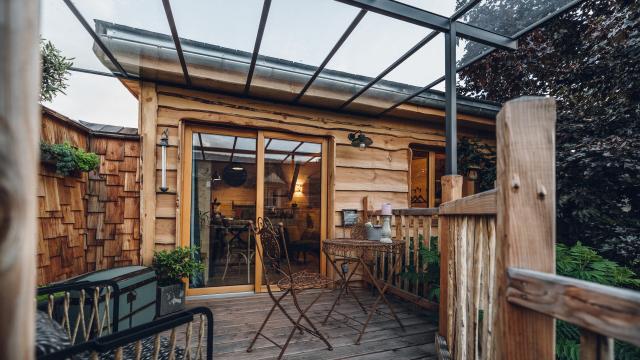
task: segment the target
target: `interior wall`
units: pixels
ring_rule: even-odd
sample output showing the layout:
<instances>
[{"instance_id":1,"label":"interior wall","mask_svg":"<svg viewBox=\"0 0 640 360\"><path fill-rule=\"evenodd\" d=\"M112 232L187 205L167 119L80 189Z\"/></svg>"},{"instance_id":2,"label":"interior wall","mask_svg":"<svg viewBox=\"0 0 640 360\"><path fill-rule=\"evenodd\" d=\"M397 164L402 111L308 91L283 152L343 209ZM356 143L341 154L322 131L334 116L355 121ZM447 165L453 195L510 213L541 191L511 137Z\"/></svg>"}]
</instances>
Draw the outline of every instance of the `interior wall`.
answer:
<instances>
[{"instance_id":1,"label":"interior wall","mask_svg":"<svg viewBox=\"0 0 640 360\"><path fill-rule=\"evenodd\" d=\"M141 106L144 131L155 132L155 138L144 138L145 142L154 142L155 151L143 155L143 169L145 161L153 161L156 165L153 172L144 173L156 178L143 181L143 188L148 183L155 184L155 214L147 214L149 225L155 220L154 235L144 235L144 242L154 249L172 248L179 243L179 230L180 174L180 137L185 121L235 128L250 128L330 138L335 147L328 152L334 156L329 161L330 166L329 195L333 210L329 220L329 237L349 235L341 226L341 209L355 209L362 211L362 199L367 195L370 210L378 210L382 203L389 202L396 208L408 208L410 175L409 164L409 144L420 144L445 148L444 119L441 125L392 120L388 118L373 118L335 113L325 111L171 87L143 83L140 88L147 105ZM160 149L158 145L163 129L168 129L170 146L167 153L169 192L163 193L159 192ZM373 140L373 146L362 151L351 146L347 137L349 133L360 129ZM152 144L142 144L151 148ZM466 135L462 130L460 136Z\"/></svg>"}]
</instances>

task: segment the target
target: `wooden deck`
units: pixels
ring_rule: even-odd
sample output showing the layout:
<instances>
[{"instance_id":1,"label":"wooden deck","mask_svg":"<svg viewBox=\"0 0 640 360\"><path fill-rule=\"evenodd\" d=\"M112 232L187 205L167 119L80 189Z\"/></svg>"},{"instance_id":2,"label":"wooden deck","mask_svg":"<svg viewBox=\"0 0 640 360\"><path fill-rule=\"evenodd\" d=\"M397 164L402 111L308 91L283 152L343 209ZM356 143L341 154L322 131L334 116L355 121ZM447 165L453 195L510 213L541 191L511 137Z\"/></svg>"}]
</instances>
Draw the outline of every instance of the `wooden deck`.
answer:
<instances>
[{"instance_id":1,"label":"wooden deck","mask_svg":"<svg viewBox=\"0 0 640 360\"><path fill-rule=\"evenodd\" d=\"M358 330L366 319L365 315L353 299L349 297L338 305L326 325L320 325L338 292L334 291L327 294L316 303L309 314L322 333L328 338L334 349L330 352L320 340L307 334L295 334L285 354L285 359L395 359L435 359L434 338L437 327L433 314L420 309L415 306L392 297L389 298L404 326L406 331L402 330L397 322L390 316L389 309L385 306L380 307L380 312L373 317L360 345L354 344L358 334ZM211 308L214 314L214 359L275 359L281 350L263 338L259 338L251 353L247 353L246 349L273 303L266 293L241 297L232 297L208 300L194 300L188 302L188 306L206 306ZM276 311L267 325L267 335L279 343L284 343L292 326L282 313ZM363 289L357 289L360 298L367 306L376 300L372 293ZM315 294L308 293L301 295L301 304L308 304ZM284 308L295 309L289 296Z\"/></svg>"}]
</instances>

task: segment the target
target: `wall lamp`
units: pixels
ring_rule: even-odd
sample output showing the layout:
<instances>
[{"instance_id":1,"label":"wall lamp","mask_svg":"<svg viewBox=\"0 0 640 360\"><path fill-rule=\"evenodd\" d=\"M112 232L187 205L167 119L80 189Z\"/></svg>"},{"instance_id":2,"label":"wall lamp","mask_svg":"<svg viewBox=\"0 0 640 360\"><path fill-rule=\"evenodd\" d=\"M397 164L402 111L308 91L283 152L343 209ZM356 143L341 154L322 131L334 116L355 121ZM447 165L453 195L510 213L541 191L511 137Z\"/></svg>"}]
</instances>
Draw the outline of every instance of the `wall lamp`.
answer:
<instances>
[{"instance_id":1,"label":"wall lamp","mask_svg":"<svg viewBox=\"0 0 640 360\"><path fill-rule=\"evenodd\" d=\"M466 171L466 175L470 180L475 181L478 179L479 172L480 168L480 166L474 165L468 165Z\"/></svg>"},{"instance_id":2,"label":"wall lamp","mask_svg":"<svg viewBox=\"0 0 640 360\"><path fill-rule=\"evenodd\" d=\"M348 138L351 142L351 146L357 147L362 151L364 151L366 147L371 146L374 142L361 131L359 129L357 132L351 133L348 134Z\"/></svg>"},{"instance_id":3,"label":"wall lamp","mask_svg":"<svg viewBox=\"0 0 640 360\"><path fill-rule=\"evenodd\" d=\"M163 192L168 192L166 170L167 172L167 158L166 154L167 150L167 146L169 145L168 132L168 128L164 128L160 141L161 151L161 185L160 190Z\"/></svg>"}]
</instances>

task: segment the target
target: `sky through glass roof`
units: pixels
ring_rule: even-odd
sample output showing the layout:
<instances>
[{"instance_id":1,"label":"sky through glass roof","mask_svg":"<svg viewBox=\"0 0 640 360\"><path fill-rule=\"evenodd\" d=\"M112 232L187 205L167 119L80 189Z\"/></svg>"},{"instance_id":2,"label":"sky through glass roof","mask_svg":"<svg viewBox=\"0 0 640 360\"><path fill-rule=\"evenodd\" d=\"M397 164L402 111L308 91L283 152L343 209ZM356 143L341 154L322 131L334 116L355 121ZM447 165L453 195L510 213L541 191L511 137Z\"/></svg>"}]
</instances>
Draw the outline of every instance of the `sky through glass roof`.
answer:
<instances>
[{"instance_id":1,"label":"sky through glass roof","mask_svg":"<svg viewBox=\"0 0 640 360\"><path fill-rule=\"evenodd\" d=\"M248 0L236 1L214 0L169 0L189 74L183 74L162 0L71 0L93 30L97 32L106 47L129 74L147 79L182 84L189 79L193 86L234 93L245 91L253 51L260 42L254 74L251 80L249 95L323 106L372 113L397 104L428 85L440 90L444 83L435 81L444 77L444 35L437 35L403 61L394 63L433 31L426 26L383 15L370 8L349 34L347 30L365 2L360 0ZM460 0L456 1L402 0L376 2L387 6L404 6L409 18L433 20L437 31L448 24L449 18L462 6L473 4L458 20L457 66L463 66L494 49L488 43L505 43L529 28L578 2L574 0ZM134 97L128 101L121 99L127 92L116 79L101 77L91 84L82 78L93 76L73 72L67 96L58 97L50 106L74 118L135 127L137 123L137 108ZM115 71L113 65L61 0L42 0L42 36L52 41L66 56L74 58L74 67L103 72ZM104 112L90 111L100 108L95 99L96 83L100 83L101 90L113 93L100 98ZM263 5L270 2L262 37L259 32ZM81 94L91 94L92 100L79 101ZM273 86L282 87L269 96ZM326 67L319 71L322 61L327 61ZM318 71L317 78L311 83L312 75ZM80 109L71 109L70 104L77 104ZM343 44L337 41L346 34ZM161 66L162 72L152 67Z\"/></svg>"}]
</instances>

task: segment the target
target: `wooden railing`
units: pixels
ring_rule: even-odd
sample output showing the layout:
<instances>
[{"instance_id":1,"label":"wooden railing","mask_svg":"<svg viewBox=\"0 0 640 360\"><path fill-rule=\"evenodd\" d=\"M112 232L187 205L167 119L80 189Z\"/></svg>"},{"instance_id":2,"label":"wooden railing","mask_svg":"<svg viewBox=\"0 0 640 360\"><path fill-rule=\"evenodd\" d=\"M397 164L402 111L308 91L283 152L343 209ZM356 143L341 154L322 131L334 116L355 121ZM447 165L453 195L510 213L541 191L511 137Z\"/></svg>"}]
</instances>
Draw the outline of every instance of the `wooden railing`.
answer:
<instances>
[{"instance_id":1,"label":"wooden railing","mask_svg":"<svg viewBox=\"0 0 640 360\"><path fill-rule=\"evenodd\" d=\"M555 359L555 318L563 320L581 328L580 359L613 359L613 337L640 347L640 293L587 282L555 275L555 102L549 98L522 98L506 103L497 118L497 178L495 190L463 198L459 196L461 182L458 175L442 181L453 185L443 188L443 196L451 200L441 205L439 211L441 254L441 276L440 327L436 343L447 347L437 351L440 358L471 359Z\"/></svg>"},{"instance_id":2,"label":"wooden railing","mask_svg":"<svg viewBox=\"0 0 640 360\"><path fill-rule=\"evenodd\" d=\"M447 299L441 303L450 305L445 317L441 317L445 330L447 341L451 348L456 350L456 359L473 359L480 358L479 349L488 350L484 347L479 346L481 342L489 340L493 332L492 323L485 320L492 318L493 290L495 283L496 223L496 191L493 190L445 203L440 208L440 220L447 225L440 228L440 233L446 233L448 250L447 275L447 283L440 286L446 289Z\"/></svg>"},{"instance_id":3,"label":"wooden railing","mask_svg":"<svg viewBox=\"0 0 640 360\"><path fill-rule=\"evenodd\" d=\"M438 308L437 303L428 295L431 290L425 280L427 275L427 264L421 255L421 249L431 249L431 238L437 237L437 208L410 208L406 209L394 209L391 221L394 239L404 239L406 244L404 253L401 259L402 263L401 272L393 278L393 285L388 291L419 306L434 310ZM377 281L382 281L387 277L389 260L385 258L383 254L377 254L374 264L373 273ZM372 217L374 222L380 224L382 219L378 213L374 213Z\"/></svg>"}]
</instances>

